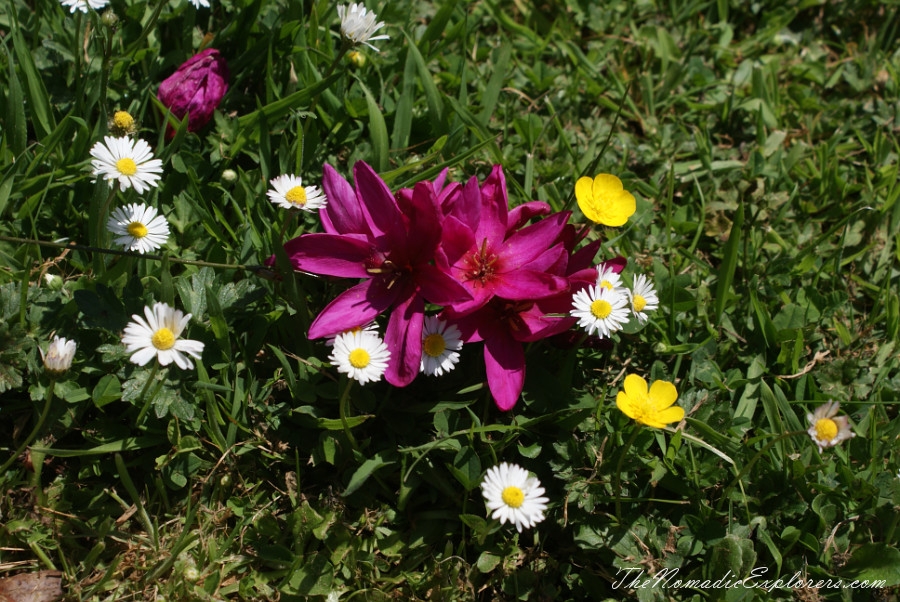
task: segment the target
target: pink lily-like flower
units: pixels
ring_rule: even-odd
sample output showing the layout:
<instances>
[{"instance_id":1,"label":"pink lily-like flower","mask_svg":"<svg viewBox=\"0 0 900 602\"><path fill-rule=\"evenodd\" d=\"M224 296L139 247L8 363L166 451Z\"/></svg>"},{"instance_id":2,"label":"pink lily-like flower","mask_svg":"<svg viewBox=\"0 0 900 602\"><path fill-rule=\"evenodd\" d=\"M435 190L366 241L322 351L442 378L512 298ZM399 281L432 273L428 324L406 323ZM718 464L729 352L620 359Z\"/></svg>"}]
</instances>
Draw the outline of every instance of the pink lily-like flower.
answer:
<instances>
[{"instance_id":1,"label":"pink lily-like flower","mask_svg":"<svg viewBox=\"0 0 900 602\"><path fill-rule=\"evenodd\" d=\"M437 264L459 281L471 295L471 299L453 303L450 307L454 315L461 316L478 310L495 296L514 301L532 301L568 290L568 281L558 275L560 263L565 270L565 249L559 239L570 213L557 213L530 225L524 225L530 217L544 211L543 203L530 203L517 211L509 212L505 180L502 169L498 164L480 187L474 177L444 199L442 207L444 214L442 238L436 257ZM523 225L517 229L509 228Z\"/></svg>"},{"instance_id":2,"label":"pink lily-like flower","mask_svg":"<svg viewBox=\"0 0 900 602\"><path fill-rule=\"evenodd\" d=\"M547 338L565 336L578 320L568 315L573 292L595 283L598 272L592 261L602 241L593 241L575 252L574 247L583 236L578 236L572 226L566 226L559 239L563 252L557 261L543 267L547 273L565 277L569 284L565 291L539 299L513 301L496 297L472 313L463 316L452 310L445 310L444 317L460 327L463 340L467 343L484 341L484 356L488 386L498 408L503 412L512 409L518 401L524 386L526 364L523 344ZM621 272L626 263L624 258L617 257L604 263L617 273ZM552 255L544 254L545 260Z\"/></svg>"},{"instance_id":3,"label":"pink lily-like flower","mask_svg":"<svg viewBox=\"0 0 900 602\"><path fill-rule=\"evenodd\" d=\"M384 341L391 353L391 361L385 374L386 380L396 386L406 386L415 378L420 368L425 301L444 306L468 300L469 294L464 287L434 264L435 253L441 238L440 212L431 183L418 183L401 208L383 180L363 161L354 166L355 190L328 165L324 168L323 188L329 202L320 213L326 233L302 235L284 244L287 253L295 269L322 275L363 279L360 283L340 294L314 320L309 331L309 338L328 337L374 320L378 315L391 310Z\"/></svg>"}]
</instances>

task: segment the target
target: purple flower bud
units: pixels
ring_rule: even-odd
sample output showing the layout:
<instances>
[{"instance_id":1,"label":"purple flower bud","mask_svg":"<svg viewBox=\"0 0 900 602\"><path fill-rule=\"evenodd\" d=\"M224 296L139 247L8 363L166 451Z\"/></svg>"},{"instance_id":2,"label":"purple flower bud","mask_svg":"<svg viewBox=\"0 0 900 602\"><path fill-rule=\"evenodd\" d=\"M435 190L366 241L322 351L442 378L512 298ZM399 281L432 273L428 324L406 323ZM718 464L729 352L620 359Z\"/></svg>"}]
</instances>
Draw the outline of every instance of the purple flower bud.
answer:
<instances>
[{"instance_id":1,"label":"purple flower bud","mask_svg":"<svg viewBox=\"0 0 900 602\"><path fill-rule=\"evenodd\" d=\"M200 52L181 65L172 75L161 83L157 97L178 119L183 119L185 115L189 115L188 130L193 132L199 130L208 123L228 88L229 71L225 60L216 49L209 48Z\"/></svg>"}]
</instances>

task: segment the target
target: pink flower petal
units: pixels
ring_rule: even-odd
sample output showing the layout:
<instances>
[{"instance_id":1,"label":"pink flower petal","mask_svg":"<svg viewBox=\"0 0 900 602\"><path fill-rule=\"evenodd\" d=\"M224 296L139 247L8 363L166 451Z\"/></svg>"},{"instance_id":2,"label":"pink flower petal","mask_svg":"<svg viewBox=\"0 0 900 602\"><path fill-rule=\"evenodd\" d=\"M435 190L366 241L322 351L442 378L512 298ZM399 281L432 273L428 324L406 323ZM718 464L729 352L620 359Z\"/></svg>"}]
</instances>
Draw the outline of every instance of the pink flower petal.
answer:
<instances>
[{"instance_id":1,"label":"pink flower petal","mask_svg":"<svg viewBox=\"0 0 900 602\"><path fill-rule=\"evenodd\" d=\"M418 267L416 274L416 282L423 297L430 303L447 306L471 298L469 291L455 279L435 266L425 264Z\"/></svg>"},{"instance_id":2,"label":"pink flower petal","mask_svg":"<svg viewBox=\"0 0 900 602\"><path fill-rule=\"evenodd\" d=\"M511 233L528 223L532 218L541 215L546 215L551 212L551 208L549 204L541 201L530 201L517 206L509 210L507 221L507 231Z\"/></svg>"},{"instance_id":3,"label":"pink flower petal","mask_svg":"<svg viewBox=\"0 0 900 602\"><path fill-rule=\"evenodd\" d=\"M385 342L391 353L391 359L385 374L385 379L394 386L403 387L409 385L419 372L422 353L422 334L424 319L424 303L420 295L411 295L397 304L391 314L386 332Z\"/></svg>"},{"instance_id":4,"label":"pink flower petal","mask_svg":"<svg viewBox=\"0 0 900 602\"><path fill-rule=\"evenodd\" d=\"M524 385L525 371L525 357L522 345L508 336L499 335L484 340L484 357L489 388L498 408L503 411L507 411L513 408L518 400Z\"/></svg>"},{"instance_id":5,"label":"pink flower petal","mask_svg":"<svg viewBox=\"0 0 900 602\"><path fill-rule=\"evenodd\" d=\"M319 212L325 231L334 234L364 233L371 234L360 209L358 197L350 184L330 165L324 164L323 169L322 189L328 201L325 207Z\"/></svg>"},{"instance_id":6,"label":"pink flower petal","mask_svg":"<svg viewBox=\"0 0 900 602\"><path fill-rule=\"evenodd\" d=\"M387 289L378 281L369 279L343 292L330 303L316 318L310 327L308 337L313 339L335 335L373 320L393 304L398 292Z\"/></svg>"},{"instance_id":7,"label":"pink flower petal","mask_svg":"<svg viewBox=\"0 0 900 602\"><path fill-rule=\"evenodd\" d=\"M521 269L505 273L495 279L493 290L494 294L505 299L516 300L532 300L554 295L568 290L569 285L567 279L542 272Z\"/></svg>"},{"instance_id":8,"label":"pink flower petal","mask_svg":"<svg viewBox=\"0 0 900 602\"><path fill-rule=\"evenodd\" d=\"M314 233L300 236L285 243L285 250L295 269L321 275L352 278L368 278L372 276L366 271L365 261L376 252L369 243L356 239L334 234L318 234Z\"/></svg>"},{"instance_id":9,"label":"pink flower petal","mask_svg":"<svg viewBox=\"0 0 900 602\"><path fill-rule=\"evenodd\" d=\"M370 228L371 233L377 238L383 235L386 239L385 244L386 248L392 248L403 244L406 237L403 218L394 196L384 182L366 162L358 161L354 166L354 178L361 209Z\"/></svg>"},{"instance_id":10,"label":"pink flower petal","mask_svg":"<svg viewBox=\"0 0 900 602\"><path fill-rule=\"evenodd\" d=\"M481 210L480 219L475 234L476 244L481 244L480 241L486 240L490 242L501 241L506 237L508 210L508 200L504 174L500 165L495 165L491 173L481 186Z\"/></svg>"}]
</instances>

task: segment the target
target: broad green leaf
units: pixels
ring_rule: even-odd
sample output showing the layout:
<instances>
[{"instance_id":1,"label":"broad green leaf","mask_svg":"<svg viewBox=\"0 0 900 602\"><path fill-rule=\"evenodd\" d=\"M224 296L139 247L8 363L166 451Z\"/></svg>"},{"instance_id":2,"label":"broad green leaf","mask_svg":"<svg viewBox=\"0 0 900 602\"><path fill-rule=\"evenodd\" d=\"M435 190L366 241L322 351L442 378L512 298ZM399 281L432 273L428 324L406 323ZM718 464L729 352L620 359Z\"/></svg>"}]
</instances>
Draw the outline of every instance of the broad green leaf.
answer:
<instances>
[{"instance_id":1,"label":"broad green leaf","mask_svg":"<svg viewBox=\"0 0 900 602\"><path fill-rule=\"evenodd\" d=\"M357 469L352 476L343 494L345 497L350 495L359 489L369 478L375 472L385 467L396 463L396 459L386 459L379 453L364 462ZM394 456L390 451L384 455Z\"/></svg>"},{"instance_id":2,"label":"broad green leaf","mask_svg":"<svg viewBox=\"0 0 900 602\"><path fill-rule=\"evenodd\" d=\"M99 380L92 393L92 400L99 409L108 404L121 399L122 393L120 381L116 375L112 374L106 374Z\"/></svg>"},{"instance_id":3,"label":"broad green leaf","mask_svg":"<svg viewBox=\"0 0 900 602\"><path fill-rule=\"evenodd\" d=\"M900 550L884 543L867 543L854 550L847 564L842 567L840 575L860 581L867 581L871 583L875 581L884 581L878 586L888 588L900 585Z\"/></svg>"}]
</instances>

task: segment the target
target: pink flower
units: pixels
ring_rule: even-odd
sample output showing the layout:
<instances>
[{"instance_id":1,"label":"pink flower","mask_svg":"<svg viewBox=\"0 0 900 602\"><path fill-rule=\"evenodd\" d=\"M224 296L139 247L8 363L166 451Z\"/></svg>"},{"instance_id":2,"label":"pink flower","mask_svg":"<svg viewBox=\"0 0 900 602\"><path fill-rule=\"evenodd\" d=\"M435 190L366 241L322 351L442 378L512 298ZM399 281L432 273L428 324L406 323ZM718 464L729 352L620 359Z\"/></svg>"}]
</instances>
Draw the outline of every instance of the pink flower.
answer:
<instances>
[{"instance_id":1,"label":"pink flower","mask_svg":"<svg viewBox=\"0 0 900 602\"><path fill-rule=\"evenodd\" d=\"M159 100L179 119L189 116L188 131L196 132L208 123L228 88L229 71L225 60L216 49L209 48L195 55L179 67L176 72L162 82L158 94ZM171 128L167 127L167 135L172 136Z\"/></svg>"},{"instance_id":2,"label":"pink flower","mask_svg":"<svg viewBox=\"0 0 900 602\"><path fill-rule=\"evenodd\" d=\"M529 218L544 211L545 204L529 203L510 213L502 168L498 164L480 187L474 177L445 200L441 246L436 257L437 262L468 290L472 299L450 305L453 315L460 316L476 311L495 296L514 301L532 301L568 290L568 281L558 275L565 271L566 251L559 239L570 213L557 213L526 226Z\"/></svg>"},{"instance_id":3,"label":"pink flower","mask_svg":"<svg viewBox=\"0 0 900 602\"><path fill-rule=\"evenodd\" d=\"M434 258L441 236L440 210L431 183L418 183L405 201L402 209L382 179L363 161L354 166L355 190L327 164L324 169L323 188L329 202L320 212L325 233L303 235L285 243L285 251L296 269L322 275L359 279L363 281L340 294L314 320L309 331L309 338L327 337L371 321L377 316L390 310L385 342L391 353L391 362L385 374L386 380L396 386L406 386L415 378L420 368L425 302L446 306L469 298L465 288L435 265Z\"/></svg>"}]
</instances>

